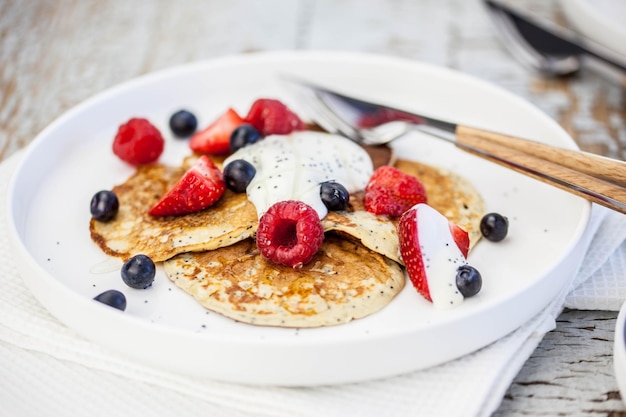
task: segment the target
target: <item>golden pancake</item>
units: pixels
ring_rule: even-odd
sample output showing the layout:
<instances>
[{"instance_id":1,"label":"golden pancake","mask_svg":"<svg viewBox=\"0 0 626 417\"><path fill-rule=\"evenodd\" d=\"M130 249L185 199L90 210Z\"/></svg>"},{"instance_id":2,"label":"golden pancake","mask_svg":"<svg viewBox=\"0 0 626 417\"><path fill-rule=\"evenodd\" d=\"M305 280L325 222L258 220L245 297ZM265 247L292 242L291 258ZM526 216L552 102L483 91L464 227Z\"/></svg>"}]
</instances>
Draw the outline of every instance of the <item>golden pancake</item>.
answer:
<instances>
[{"instance_id":1,"label":"golden pancake","mask_svg":"<svg viewBox=\"0 0 626 417\"><path fill-rule=\"evenodd\" d=\"M344 211L330 211L321 221L325 231L332 231L340 235L360 241L364 246L397 262L402 263L400 258L398 237L395 221L386 216L379 216L365 210L363 201L364 197L364 192L353 193L350 197L350 206L348 210Z\"/></svg>"},{"instance_id":2,"label":"golden pancake","mask_svg":"<svg viewBox=\"0 0 626 417\"><path fill-rule=\"evenodd\" d=\"M124 183L112 189L119 199L119 210L115 218L108 222L100 222L92 219L90 223L91 236L104 252L112 256L127 259L137 254L144 254L156 262L165 260L177 254L190 251L209 250L229 245L254 235L258 224L256 210L244 194L238 194L227 190L219 201L207 210L182 216L153 217L147 212L159 199L185 172L185 167L175 168L158 165L146 165L138 168L137 172Z\"/></svg>"},{"instance_id":3,"label":"golden pancake","mask_svg":"<svg viewBox=\"0 0 626 417\"><path fill-rule=\"evenodd\" d=\"M341 324L373 313L386 306L404 286L405 279L403 271L398 264L364 247L357 242L327 234L324 242L313 260L299 270L269 262L259 252L253 239L248 239L227 247L212 251L181 254L163 263L167 275L176 285L191 295L206 308L238 321L258 325L289 327L317 327Z\"/></svg>"}]
</instances>

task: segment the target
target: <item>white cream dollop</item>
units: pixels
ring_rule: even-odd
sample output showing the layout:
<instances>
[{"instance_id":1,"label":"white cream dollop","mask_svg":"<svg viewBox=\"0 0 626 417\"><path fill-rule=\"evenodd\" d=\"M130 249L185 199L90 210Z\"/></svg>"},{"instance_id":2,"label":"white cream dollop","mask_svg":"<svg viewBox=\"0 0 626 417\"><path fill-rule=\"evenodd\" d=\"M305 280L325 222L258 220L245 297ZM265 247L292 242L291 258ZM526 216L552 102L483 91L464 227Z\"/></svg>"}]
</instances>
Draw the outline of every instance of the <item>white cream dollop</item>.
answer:
<instances>
[{"instance_id":1,"label":"white cream dollop","mask_svg":"<svg viewBox=\"0 0 626 417\"><path fill-rule=\"evenodd\" d=\"M454 240L448 219L432 207L426 204L417 204L417 233L431 298L435 307L442 308L454 307L462 303L464 298L456 286L457 269L468 262Z\"/></svg>"},{"instance_id":2,"label":"white cream dollop","mask_svg":"<svg viewBox=\"0 0 626 417\"><path fill-rule=\"evenodd\" d=\"M288 200L302 201L315 209L321 220L329 212L320 197L320 183L334 181L344 186L350 193L364 189L373 171L373 164L367 152L361 147L350 140L337 135L310 131L302 131L284 135L271 135L253 144L245 146L234 153L225 160L224 165L241 158L252 164L256 170L255 176L247 187L247 197L255 206L259 217L277 202Z\"/></svg>"}]
</instances>

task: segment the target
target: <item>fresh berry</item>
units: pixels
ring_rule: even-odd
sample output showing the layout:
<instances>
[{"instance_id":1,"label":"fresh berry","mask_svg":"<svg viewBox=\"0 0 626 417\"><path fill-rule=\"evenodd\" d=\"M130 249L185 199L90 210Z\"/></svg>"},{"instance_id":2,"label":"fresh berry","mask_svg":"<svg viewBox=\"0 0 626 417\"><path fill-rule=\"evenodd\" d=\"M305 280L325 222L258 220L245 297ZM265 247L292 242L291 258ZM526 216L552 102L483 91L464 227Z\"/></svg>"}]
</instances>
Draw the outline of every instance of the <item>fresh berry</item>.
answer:
<instances>
[{"instance_id":1,"label":"fresh berry","mask_svg":"<svg viewBox=\"0 0 626 417\"><path fill-rule=\"evenodd\" d=\"M481 220L480 225L480 229L483 236L487 239L494 242L498 242L502 240L507 236L508 232L508 218L500 214L496 213L489 213L484 216Z\"/></svg>"},{"instance_id":2,"label":"fresh berry","mask_svg":"<svg viewBox=\"0 0 626 417\"><path fill-rule=\"evenodd\" d=\"M294 131L303 130L306 128L305 123L291 110L283 103L276 99L266 98L262 98L256 100L251 106L248 113L245 118L246 122L252 124L264 137L272 134L288 134Z\"/></svg>"},{"instance_id":3,"label":"fresh berry","mask_svg":"<svg viewBox=\"0 0 626 417\"><path fill-rule=\"evenodd\" d=\"M113 142L113 150L114 154L124 161L135 166L154 162L159 158L163 151L164 147L164 140L159 130L146 119L142 118L132 118L119 127Z\"/></svg>"},{"instance_id":4,"label":"fresh berry","mask_svg":"<svg viewBox=\"0 0 626 417\"><path fill-rule=\"evenodd\" d=\"M449 223L450 229L451 234L453 239L457 245L463 256L467 258L469 251L470 244L469 235L466 231L459 226L451 222Z\"/></svg>"},{"instance_id":5,"label":"fresh berry","mask_svg":"<svg viewBox=\"0 0 626 417\"><path fill-rule=\"evenodd\" d=\"M194 164L178 181L149 211L151 215L158 216L181 215L200 211L212 205L219 200L225 190L225 184L221 173L207 156L203 154Z\"/></svg>"},{"instance_id":6,"label":"fresh berry","mask_svg":"<svg viewBox=\"0 0 626 417\"><path fill-rule=\"evenodd\" d=\"M456 285L458 289L465 298L471 297L479 293L482 287L482 279L481 275L478 270L473 267L469 265L463 265L458 268L456 278Z\"/></svg>"},{"instance_id":7,"label":"fresh berry","mask_svg":"<svg viewBox=\"0 0 626 417\"><path fill-rule=\"evenodd\" d=\"M241 148L245 146L256 142L262 138L261 133L252 125L248 123L245 123L235 128L230 137L230 148L231 152L234 152Z\"/></svg>"},{"instance_id":8,"label":"fresh berry","mask_svg":"<svg viewBox=\"0 0 626 417\"><path fill-rule=\"evenodd\" d=\"M310 261L317 252L324 239L324 230L317 213L311 206L299 201L288 200L276 203L269 208L260 218L256 238L258 247L262 255L275 263L292 267L298 269Z\"/></svg>"},{"instance_id":9,"label":"fresh berry","mask_svg":"<svg viewBox=\"0 0 626 417\"><path fill-rule=\"evenodd\" d=\"M116 215L119 209L119 202L116 194L111 191L103 190L96 193L92 198L90 204L90 211L93 218L98 221L107 222L113 219Z\"/></svg>"},{"instance_id":10,"label":"fresh berry","mask_svg":"<svg viewBox=\"0 0 626 417\"><path fill-rule=\"evenodd\" d=\"M446 233L446 225L463 258L456 261L465 262L469 245L469 241L468 234L461 228L450 222L442 215L430 207L424 204L419 204L405 212L400 218L398 225L398 232L400 252L409 278L418 292L428 300L432 302L426 271L425 262L427 262L423 253L423 242L419 242L418 223L418 216L425 211L433 216L426 218L428 222L446 222L437 228L437 224L428 223L431 232ZM446 259L446 262L455 261Z\"/></svg>"},{"instance_id":11,"label":"fresh berry","mask_svg":"<svg viewBox=\"0 0 626 417\"><path fill-rule=\"evenodd\" d=\"M154 262L147 255L139 254L126 261L122 267L121 272L121 276L125 284L132 288L139 289L145 289L151 286L154 280L156 273L156 268Z\"/></svg>"},{"instance_id":12,"label":"fresh berry","mask_svg":"<svg viewBox=\"0 0 626 417\"><path fill-rule=\"evenodd\" d=\"M432 302L422 255L418 238L418 233L417 210L411 209L402 214L398 224L398 232L400 251L408 276L413 285L420 294L427 300Z\"/></svg>"},{"instance_id":13,"label":"fresh berry","mask_svg":"<svg viewBox=\"0 0 626 417\"><path fill-rule=\"evenodd\" d=\"M105 304L117 309L124 311L126 308L127 303L125 295L121 292L117 290L107 290L93 298L95 300Z\"/></svg>"},{"instance_id":14,"label":"fresh berry","mask_svg":"<svg viewBox=\"0 0 626 417\"><path fill-rule=\"evenodd\" d=\"M350 196L349 193L345 187L339 183L332 181L321 183L320 190L320 197L325 206L331 211L337 211L346 210L348 205Z\"/></svg>"},{"instance_id":15,"label":"fresh berry","mask_svg":"<svg viewBox=\"0 0 626 417\"><path fill-rule=\"evenodd\" d=\"M170 117L169 121L169 125L171 130L175 137L182 138L186 138L192 135L196 131L198 122L196 116L189 111L184 109L176 112Z\"/></svg>"},{"instance_id":16,"label":"fresh berry","mask_svg":"<svg viewBox=\"0 0 626 417\"><path fill-rule=\"evenodd\" d=\"M216 155L224 155L230 153L230 137L235 128L245 122L234 109L230 108L206 128L194 134L191 138L189 144L191 150L198 153Z\"/></svg>"},{"instance_id":17,"label":"fresh berry","mask_svg":"<svg viewBox=\"0 0 626 417\"><path fill-rule=\"evenodd\" d=\"M365 193L364 202L366 210L378 215L388 215L393 217L397 217L410 208L419 203L427 203L427 198L425 189L421 182L414 176L407 174L392 166L384 165L375 170L365 188Z\"/></svg>"},{"instance_id":18,"label":"fresh berry","mask_svg":"<svg viewBox=\"0 0 626 417\"><path fill-rule=\"evenodd\" d=\"M227 188L237 193L241 193L245 192L248 185L252 180L256 174L256 170L254 166L247 161L242 159L238 159L228 163L224 168L223 173L223 177Z\"/></svg>"}]
</instances>

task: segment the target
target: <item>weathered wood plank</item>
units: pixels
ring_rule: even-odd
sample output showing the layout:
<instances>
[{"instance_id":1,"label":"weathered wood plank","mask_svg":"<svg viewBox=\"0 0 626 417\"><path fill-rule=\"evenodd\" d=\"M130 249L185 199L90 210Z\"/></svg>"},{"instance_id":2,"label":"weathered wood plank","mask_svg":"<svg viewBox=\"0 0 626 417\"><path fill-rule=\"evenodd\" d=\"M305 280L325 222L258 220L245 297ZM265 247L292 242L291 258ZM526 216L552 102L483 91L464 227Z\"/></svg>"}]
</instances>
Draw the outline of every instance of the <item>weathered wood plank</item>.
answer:
<instances>
[{"instance_id":1,"label":"weathered wood plank","mask_svg":"<svg viewBox=\"0 0 626 417\"><path fill-rule=\"evenodd\" d=\"M556 330L548 333L516 378L507 393L495 417L550 416L556 415L579 416L597 416L626 417L626 408L622 402L614 376L612 356L613 336L617 312L591 311L566 311L558 318Z\"/></svg>"},{"instance_id":2,"label":"weathered wood plank","mask_svg":"<svg viewBox=\"0 0 626 417\"><path fill-rule=\"evenodd\" d=\"M299 3L285 0L229 0L228 7L220 0L201 1L185 0L178 1L148 0L139 3L117 0L90 2L67 0L52 2L36 0L27 2L7 1L0 2L0 161L28 144L43 128L68 109L102 90L140 75L179 64L233 54L264 50L295 49L298 38Z\"/></svg>"}]
</instances>

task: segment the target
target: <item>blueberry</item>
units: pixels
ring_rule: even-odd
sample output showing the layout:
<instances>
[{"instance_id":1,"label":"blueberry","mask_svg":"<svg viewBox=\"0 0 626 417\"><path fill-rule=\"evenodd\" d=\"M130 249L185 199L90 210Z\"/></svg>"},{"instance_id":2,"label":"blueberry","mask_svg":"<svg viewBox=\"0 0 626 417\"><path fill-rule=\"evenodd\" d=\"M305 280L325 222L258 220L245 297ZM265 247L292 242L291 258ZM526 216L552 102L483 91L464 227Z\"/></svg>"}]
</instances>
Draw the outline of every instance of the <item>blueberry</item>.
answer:
<instances>
[{"instance_id":1,"label":"blueberry","mask_svg":"<svg viewBox=\"0 0 626 417\"><path fill-rule=\"evenodd\" d=\"M186 110L179 110L173 114L170 118L169 123L170 128L175 136L179 138L183 138L191 136L196 130L198 125L196 116L192 113Z\"/></svg>"},{"instance_id":2,"label":"blueberry","mask_svg":"<svg viewBox=\"0 0 626 417\"><path fill-rule=\"evenodd\" d=\"M475 295L481 290L482 286L482 278L480 273L473 267L469 265L462 265L457 270L456 281L456 285L458 289L465 298L470 297Z\"/></svg>"},{"instance_id":3,"label":"blueberry","mask_svg":"<svg viewBox=\"0 0 626 417\"><path fill-rule=\"evenodd\" d=\"M242 159L237 159L225 166L223 170L223 177L227 187L231 190L237 193L241 193L245 192L248 185L256 174L256 170L254 166L248 162Z\"/></svg>"},{"instance_id":4,"label":"blueberry","mask_svg":"<svg viewBox=\"0 0 626 417\"><path fill-rule=\"evenodd\" d=\"M107 222L113 219L117 214L119 207L119 202L116 195L111 191L103 190L98 192L91 198L90 209L92 217L96 220L104 222Z\"/></svg>"},{"instance_id":5,"label":"blueberry","mask_svg":"<svg viewBox=\"0 0 626 417\"><path fill-rule=\"evenodd\" d=\"M332 211L339 211L344 210L347 208L349 201L349 193L345 187L339 183L332 181L321 183L320 192L320 197L327 208Z\"/></svg>"},{"instance_id":6,"label":"blueberry","mask_svg":"<svg viewBox=\"0 0 626 417\"><path fill-rule=\"evenodd\" d=\"M121 276L123 280L129 287L137 289L145 289L151 286L154 280L156 272L155 264L150 258L143 254L139 254L126 261L121 270Z\"/></svg>"},{"instance_id":7,"label":"blueberry","mask_svg":"<svg viewBox=\"0 0 626 417\"><path fill-rule=\"evenodd\" d=\"M481 219L480 228L482 235L487 239L491 241L496 242L503 240L507 236L508 230L508 218L497 213L488 213Z\"/></svg>"},{"instance_id":8,"label":"blueberry","mask_svg":"<svg viewBox=\"0 0 626 417\"><path fill-rule=\"evenodd\" d=\"M234 152L241 148L245 146L256 142L262 138L261 134L254 126L250 124L244 123L233 130L230 137L230 150Z\"/></svg>"},{"instance_id":9,"label":"blueberry","mask_svg":"<svg viewBox=\"0 0 626 417\"><path fill-rule=\"evenodd\" d=\"M117 290L108 290L94 297L94 300L98 301L105 304L120 310L123 311L126 309L126 299L125 295L121 292Z\"/></svg>"}]
</instances>

